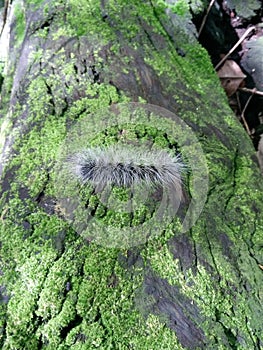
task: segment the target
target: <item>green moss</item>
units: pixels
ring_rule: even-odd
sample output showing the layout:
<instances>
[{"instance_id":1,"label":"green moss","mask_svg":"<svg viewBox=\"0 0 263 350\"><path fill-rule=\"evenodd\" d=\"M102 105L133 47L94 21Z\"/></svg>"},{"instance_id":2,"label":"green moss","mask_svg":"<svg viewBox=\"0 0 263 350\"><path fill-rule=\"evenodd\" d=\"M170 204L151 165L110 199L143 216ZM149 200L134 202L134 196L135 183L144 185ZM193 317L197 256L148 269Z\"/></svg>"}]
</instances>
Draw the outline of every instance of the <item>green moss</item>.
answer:
<instances>
[{"instance_id":1,"label":"green moss","mask_svg":"<svg viewBox=\"0 0 263 350\"><path fill-rule=\"evenodd\" d=\"M173 2L175 3L170 3L167 1L161 0L157 0L159 1L155 1L155 4L156 10L159 15L163 15L163 14L166 9L170 9L173 12L180 16L184 16L187 14L189 14L190 4L189 6L189 1L185 0L177 0Z\"/></svg>"},{"instance_id":2,"label":"green moss","mask_svg":"<svg viewBox=\"0 0 263 350\"><path fill-rule=\"evenodd\" d=\"M214 251L214 257L221 279L219 283L213 279L210 273L207 272L203 266L198 266L196 275L189 269L185 274L181 268L178 260L175 260L165 244L160 251L152 251L152 255L146 255L151 262L151 265L160 277L167 279L171 285L175 285L179 287L181 291L184 295L189 297L189 300L194 300L204 318L205 322L202 326L202 329L206 330L206 337L212 341L216 338L223 344L225 343L225 334L222 325L226 328L230 328L234 335L243 335L247 333L247 326L244 322L244 315L251 320L253 319L253 312L247 308L247 298L240 291L232 292L229 291L229 284L236 285L238 279L231 265L220 255L219 251ZM227 311L234 307L235 317L230 316ZM221 325L212 321L216 314ZM237 307L233 306L233 294L234 292ZM238 349L246 349L234 343ZM251 338L249 346L253 347L253 341Z\"/></svg>"},{"instance_id":3,"label":"green moss","mask_svg":"<svg viewBox=\"0 0 263 350\"><path fill-rule=\"evenodd\" d=\"M61 332L78 316L82 322L68 331L63 345L77 347L81 345L81 339L85 340L85 345L91 349L96 348L106 349L121 343L123 348L128 348L132 344L139 349L145 349L145 344L158 347L160 344L168 349L181 349L176 340L175 335L153 316L149 316L146 323L137 312L133 310L131 296L136 286L140 285L142 276L139 270L136 278L128 282L123 270L116 262L116 255L117 251L100 249L96 246L84 247L76 253L76 248L82 244L78 238L75 242L71 242L66 251L60 258L54 261L54 256L45 254L33 256L18 268L20 276L20 282L14 287L12 300L8 305L8 329L9 340L5 343L5 347L36 349L39 339L47 343L47 347L51 349L62 347L61 340ZM32 321L34 308L38 317L45 320L41 326ZM110 277L114 274L115 285L110 285ZM98 314L103 315L102 320L97 321ZM27 337L29 329L31 336ZM82 269L84 275L79 274ZM119 295L119 302L115 301ZM106 337L109 331L111 335Z\"/></svg>"},{"instance_id":4,"label":"green moss","mask_svg":"<svg viewBox=\"0 0 263 350\"><path fill-rule=\"evenodd\" d=\"M194 14L198 14L202 12L207 9L208 5L209 5L208 1L196 0L191 0L189 5L190 5L191 10Z\"/></svg>"},{"instance_id":5,"label":"green moss","mask_svg":"<svg viewBox=\"0 0 263 350\"><path fill-rule=\"evenodd\" d=\"M28 3L31 4L35 5L39 5L43 3L43 0L28 0Z\"/></svg>"},{"instance_id":6,"label":"green moss","mask_svg":"<svg viewBox=\"0 0 263 350\"><path fill-rule=\"evenodd\" d=\"M197 307L202 316L202 325L208 342L223 350L231 348L242 349L252 348L257 343L253 333L262 339L257 322L261 317L259 303L245 292L243 283L252 290L259 284L261 270L257 267L246 242L261 246L262 220L259 213L250 209L262 202L260 190L250 191L256 179L254 166L249 157L251 151L236 121L224 104L226 99L206 52L178 30L177 45L186 55L181 58L161 24L160 17L164 16L165 4L161 1L154 9L149 2L110 1L104 9L110 20L101 21L103 13L100 1L70 1L64 21L64 11L58 11L55 22L59 30L50 34L54 41L54 47L64 45L60 51L36 49L30 58L30 64L35 75L29 77L29 83L23 94L23 105L16 105L10 119L2 124L20 125L14 132L16 153L8 169L13 174L8 192L3 194L1 202L1 285L6 285L6 295L10 296L9 304L0 303L0 345L5 349L130 349L153 349L182 350L175 333L155 315L144 316L145 310L134 303L136 291L142 287L146 272L151 269L161 278L166 279L171 286L178 286L181 294ZM128 260L131 250L102 247L91 241L95 231L91 230L81 237L66 221L67 216L56 196L56 178L53 169L59 148L72 122L84 120L88 115L93 128L81 145L107 145L119 142L136 141L140 144L150 143L161 148L181 151L184 158L194 159L197 167L203 160L198 158L185 130L179 126L175 131L173 121L151 117L147 123L142 112L133 123L123 115L123 123L118 123L101 132L96 131L101 116L98 110L131 99L108 82L118 73L110 71L116 63L112 57L120 56L121 72L135 72L134 57L119 53L128 44L135 56L141 51L146 66L151 68L159 79L163 96L174 96L175 103L171 100L171 109L196 126L197 133L205 151L210 172L210 189L206 208L190 232L189 241L193 243L199 258L194 269L182 268L182 262L174 259L169 249L169 239L178 235L183 227L178 217L158 231L155 238L140 246L140 255L143 259L126 269L121 262L121 256ZM117 235L125 242L125 228L150 221L156 203L149 203L134 210L132 219L129 214L107 209L88 188L79 191L83 202L96 212L96 218L103 224L111 225L108 235L111 240ZM92 72L84 73L78 67L78 51L87 59L92 58L96 73L105 80L95 81ZM223 251L219 238L223 233L231 240L229 249L242 275L242 279ZM117 209L131 197L126 189L114 189L111 199ZM24 9L16 7L17 37L22 42L25 28ZM214 127L223 130L226 143L220 142L217 137L206 134L206 115ZM140 26L146 23L157 38L158 50L154 49ZM63 44L63 36L78 37L80 50ZM177 14L184 15L186 1L177 3ZM188 176L190 194L195 197L191 171ZM41 30L37 34L43 41L48 33ZM29 6L34 10L33 4L40 6L40 1L32 0ZM12 79L3 83L10 90ZM243 145L237 153L236 140ZM105 51L109 68L104 66ZM243 339L244 348L235 339ZM55 205L48 202L49 198L56 201ZM145 96L138 99L146 103ZM216 99L220 105L211 104ZM46 5L43 11L48 14Z\"/></svg>"},{"instance_id":7,"label":"green moss","mask_svg":"<svg viewBox=\"0 0 263 350\"><path fill-rule=\"evenodd\" d=\"M15 4L14 10L14 14L16 18L16 24L15 28L16 38L16 45L19 46L22 42L24 40L26 24L25 13L25 8L20 4Z\"/></svg>"},{"instance_id":8,"label":"green moss","mask_svg":"<svg viewBox=\"0 0 263 350\"><path fill-rule=\"evenodd\" d=\"M28 90L29 98L30 114L31 120L44 120L49 113L51 106L50 96L48 93L48 88L46 83L43 77L40 76L33 80L30 84ZM43 53L41 49L38 57L41 58Z\"/></svg>"},{"instance_id":9,"label":"green moss","mask_svg":"<svg viewBox=\"0 0 263 350\"><path fill-rule=\"evenodd\" d=\"M14 166L20 165L17 175L16 181L29 189L30 193L33 197L38 195L43 189L48 181L48 174L49 170L54 163L57 155L58 146L63 140L65 133L65 118L58 119L45 115L46 119L47 119L41 130L35 127L32 130L23 141L19 140L19 155L13 158L11 164ZM41 108L37 113L42 114Z\"/></svg>"},{"instance_id":10,"label":"green moss","mask_svg":"<svg viewBox=\"0 0 263 350\"><path fill-rule=\"evenodd\" d=\"M177 0L173 6L171 7L172 11L180 16L183 16L189 13L189 1L183 0Z\"/></svg>"},{"instance_id":11,"label":"green moss","mask_svg":"<svg viewBox=\"0 0 263 350\"><path fill-rule=\"evenodd\" d=\"M101 14L100 1L92 1L80 0L78 1L72 0L69 1L70 10L67 14L67 22L74 28L74 32L79 36L86 35L88 32L91 37L105 41L112 40L116 39L111 29L107 23L101 21ZM100 24L100 29L98 33L98 21ZM88 22L88 28L86 25Z\"/></svg>"}]
</instances>

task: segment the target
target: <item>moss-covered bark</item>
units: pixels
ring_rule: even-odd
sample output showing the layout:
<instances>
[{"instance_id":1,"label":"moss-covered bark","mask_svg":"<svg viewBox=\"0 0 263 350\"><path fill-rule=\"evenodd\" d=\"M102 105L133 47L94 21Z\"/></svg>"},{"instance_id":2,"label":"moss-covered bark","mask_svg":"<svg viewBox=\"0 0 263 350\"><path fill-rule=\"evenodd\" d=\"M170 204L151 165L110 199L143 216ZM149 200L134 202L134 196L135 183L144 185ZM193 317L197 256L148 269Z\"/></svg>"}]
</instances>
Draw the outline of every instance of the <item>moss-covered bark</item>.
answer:
<instances>
[{"instance_id":1,"label":"moss-covered bark","mask_svg":"<svg viewBox=\"0 0 263 350\"><path fill-rule=\"evenodd\" d=\"M184 5L174 8L180 15L169 12L163 1L93 1L81 0L13 1L11 14L11 30L8 67L2 89L2 111L1 126L2 162L5 166L2 176L0 251L1 272L0 293L0 346L4 349L189 349L262 349L263 343L261 308L262 302L262 271L258 265L262 262L263 224L262 215L262 187L252 145L227 105L227 101L206 52L198 44L190 27L185 25L189 17L187 1L179 1ZM182 234L177 228L177 217L157 238L135 248L123 249L102 247L79 236L67 221L57 202L54 166L59 148L72 124L104 107L128 101L143 101L163 107L176 114L190 126L202 145L209 170L209 188L206 204L196 224L188 231ZM137 138L150 136L153 141L165 148L170 141L166 134L157 134L157 126L134 130L130 125L128 131ZM98 137L107 145L115 135L114 131Z\"/></svg>"}]
</instances>

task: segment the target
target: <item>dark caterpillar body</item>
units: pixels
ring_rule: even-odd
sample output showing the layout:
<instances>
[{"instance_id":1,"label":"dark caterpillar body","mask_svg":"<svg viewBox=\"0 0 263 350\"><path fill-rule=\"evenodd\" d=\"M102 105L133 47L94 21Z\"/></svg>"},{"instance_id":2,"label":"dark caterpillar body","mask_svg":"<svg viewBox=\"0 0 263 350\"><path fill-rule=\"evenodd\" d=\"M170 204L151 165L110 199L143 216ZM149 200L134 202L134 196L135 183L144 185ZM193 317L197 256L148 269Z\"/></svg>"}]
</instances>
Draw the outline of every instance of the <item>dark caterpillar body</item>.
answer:
<instances>
[{"instance_id":1,"label":"dark caterpillar body","mask_svg":"<svg viewBox=\"0 0 263 350\"><path fill-rule=\"evenodd\" d=\"M111 146L108 148L91 148L75 154L70 160L71 169L83 185L87 183L103 188L107 185L114 185L120 187L130 187L136 184L142 183L148 186L157 186L157 185L177 188L181 186L181 174L185 166L182 162L180 156L173 157L163 150L153 150L122 147L118 146Z\"/></svg>"}]
</instances>

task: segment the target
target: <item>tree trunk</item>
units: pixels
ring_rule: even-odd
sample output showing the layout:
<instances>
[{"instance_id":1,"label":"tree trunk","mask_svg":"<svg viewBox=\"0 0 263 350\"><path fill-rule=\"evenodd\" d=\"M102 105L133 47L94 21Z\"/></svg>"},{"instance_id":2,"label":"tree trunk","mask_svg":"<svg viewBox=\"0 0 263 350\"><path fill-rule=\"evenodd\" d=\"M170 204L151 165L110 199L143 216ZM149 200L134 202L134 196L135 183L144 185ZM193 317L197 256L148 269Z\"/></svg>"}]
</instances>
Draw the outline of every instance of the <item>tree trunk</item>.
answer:
<instances>
[{"instance_id":1,"label":"tree trunk","mask_svg":"<svg viewBox=\"0 0 263 350\"><path fill-rule=\"evenodd\" d=\"M220 349L259 349L263 348L262 297L262 187L260 174L251 142L228 106L226 98L206 52L197 42L186 0L172 7L161 1L111 1L63 0L29 1L15 0L9 6L4 36L9 25L10 31L7 63L3 74L1 120L1 168L2 172L0 258L1 281L0 286L0 344L3 349ZM111 234L120 236L119 244L112 244L113 235L101 241L89 225L87 235L69 219L61 182L59 169L61 147L66 149L74 128L79 132L81 142L87 137L87 145L108 145L121 142L151 144L170 152L181 153L182 160L187 166L184 176L184 197L175 216L157 229L151 238L142 228L143 239L121 244L127 228L134 227L137 213L130 213L127 222L123 213L114 216L111 209L98 204L96 191L82 194L87 201L84 206L94 217L103 211L101 222L108 228L114 220ZM160 194L151 188L149 197L154 211ZM133 115L126 120L126 112Z\"/></svg>"}]
</instances>

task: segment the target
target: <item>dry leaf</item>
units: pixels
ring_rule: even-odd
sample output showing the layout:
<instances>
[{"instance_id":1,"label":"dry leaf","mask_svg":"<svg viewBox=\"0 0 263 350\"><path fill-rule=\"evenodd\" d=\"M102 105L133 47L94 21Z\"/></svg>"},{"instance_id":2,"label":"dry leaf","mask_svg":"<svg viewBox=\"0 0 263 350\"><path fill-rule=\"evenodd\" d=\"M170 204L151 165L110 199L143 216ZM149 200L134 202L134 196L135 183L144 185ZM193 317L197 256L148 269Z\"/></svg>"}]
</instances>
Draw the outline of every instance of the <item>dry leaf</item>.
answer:
<instances>
[{"instance_id":1,"label":"dry leaf","mask_svg":"<svg viewBox=\"0 0 263 350\"><path fill-rule=\"evenodd\" d=\"M223 87L226 92L227 96L230 96L234 94L240 86L246 77L236 62L232 60L227 60L224 64L218 71L217 73L221 81L221 83Z\"/></svg>"}]
</instances>

